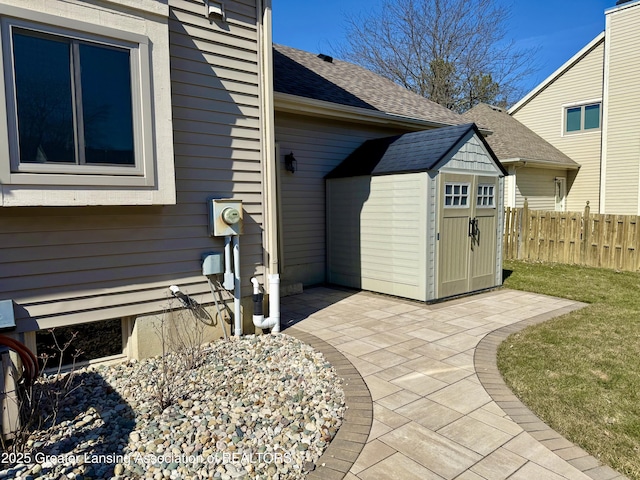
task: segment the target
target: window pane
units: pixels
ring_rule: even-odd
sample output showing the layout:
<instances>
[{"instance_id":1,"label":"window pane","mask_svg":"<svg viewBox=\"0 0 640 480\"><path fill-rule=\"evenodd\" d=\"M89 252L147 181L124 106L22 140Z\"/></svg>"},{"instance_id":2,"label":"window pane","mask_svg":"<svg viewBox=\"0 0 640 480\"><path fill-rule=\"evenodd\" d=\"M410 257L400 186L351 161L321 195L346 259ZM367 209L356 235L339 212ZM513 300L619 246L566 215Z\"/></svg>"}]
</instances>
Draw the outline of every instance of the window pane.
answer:
<instances>
[{"instance_id":1,"label":"window pane","mask_svg":"<svg viewBox=\"0 0 640 480\"><path fill-rule=\"evenodd\" d=\"M581 107L576 107L578 108L573 108L567 109L566 118L566 132L579 131L581 128Z\"/></svg>"},{"instance_id":2,"label":"window pane","mask_svg":"<svg viewBox=\"0 0 640 480\"><path fill-rule=\"evenodd\" d=\"M81 43L79 47L81 71L83 116L85 147L85 162L92 164L107 164L134 165L133 131L130 60L128 50L102 47Z\"/></svg>"},{"instance_id":3,"label":"window pane","mask_svg":"<svg viewBox=\"0 0 640 480\"><path fill-rule=\"evenodd\" d=\"M70 43L56 36L35 34L22 30L16 29L13 34L13 44L20 158L20 163L66 162L75 164L75 159L70 60Z\"/></svg>"},{"instance_id":4,"label":"window pane","mask_svg":"<svg viewBox=\"0 0 640 480\"><path fill-rule=\"evenodd\" d=\"M600 128L600 103L595 105L591 105L585 106L585 110L584 129L595 129Z\"/></svg>"}]
</instances>

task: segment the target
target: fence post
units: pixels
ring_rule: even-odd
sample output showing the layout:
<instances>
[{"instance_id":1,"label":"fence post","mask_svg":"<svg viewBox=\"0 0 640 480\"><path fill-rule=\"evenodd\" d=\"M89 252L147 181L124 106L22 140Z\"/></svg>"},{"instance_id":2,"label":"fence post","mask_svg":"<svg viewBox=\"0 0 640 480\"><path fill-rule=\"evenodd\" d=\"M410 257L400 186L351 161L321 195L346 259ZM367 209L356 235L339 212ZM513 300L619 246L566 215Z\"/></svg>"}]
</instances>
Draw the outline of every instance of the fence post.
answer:
<instances>
[{"instance_id":1,"label":"fence post","mask_svg":"<svg viewBox=\"0 0 640 480\"><path fill-rule=\"evenodd\" d=\"M525 257L528 251L529 239L529 217L528 198L525 198L523 207L520 211L518 230L518 253L517 258L520 260L527 257Z\"/></svg>"},{"instance_id":2,"label":"fence post","mask_svg":"<svg viewBox=\"0 0 640 480\"><path fill-rule=\"evenodd\" d=\"M590 265L590 248L592 240L591 239L591 222L589 201L587 201L585 207L583 217L582 234L582 248L581 263L584 265Z\"/></svg>"}]
</instances>

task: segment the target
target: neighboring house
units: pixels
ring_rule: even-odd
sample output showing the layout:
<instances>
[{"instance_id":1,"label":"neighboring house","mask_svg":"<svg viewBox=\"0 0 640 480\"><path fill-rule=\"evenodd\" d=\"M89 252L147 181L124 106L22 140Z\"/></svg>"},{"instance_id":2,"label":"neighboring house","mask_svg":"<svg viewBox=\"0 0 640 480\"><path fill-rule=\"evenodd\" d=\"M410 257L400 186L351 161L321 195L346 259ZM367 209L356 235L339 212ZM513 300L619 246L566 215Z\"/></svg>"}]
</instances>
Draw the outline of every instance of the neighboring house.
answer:
<instances>
[{"instance_id":1,"label":"neighboring house","mask_svg":"<svg viewBox=\"0 0 640 480\"><path fill-rule=\"evenodd\" d=\"M468 123L461 116L357 65L280 45L274 45L274 84L276 141L279 148L280 170L281 251L280 263L283 282L310 285L326 282L327 264L326 257L325 176L366 140L415 131ZM285 156L292 154L296 161L295 173L285 169Z\"/></svg>"},{"instance_id":2,"label":"neighboring house","mask_svg":"<svg viewBox=\"0 0 640 480\"><path fill-rule=\"evenodd\" d=\"M493 132L485 139L509 174L505 182L505 207L522 207L526 198L531 209L566 211L566 198L580 166L566 155L500 108L484 104L479 104L464 113L463 118L484 126Z\"/></svg>"},{"instance_id":3,"label":"neighboring house","mask_svg":"<svg viewBox=\"0 0 640 480\"><path fill-rule=\"evenodd\" d=\"M640 44L640 1L618 1L615 7L605 11L605 30L559 69L510 109L510 114L581 165L567 198L567 209L582 210L588 200L593 212L640 215L640 142L637 135L640 130L640 97L637 93L640 89L640 61L637 54Z\"/></svg>"},{"instance_id":4,"label":"neighboring house","mask_svg":"<svg viewBox=\"0 0 640 480\"><path fill-rule=\"evenodd\" d=\"M223 239L208 236L207 198L214 196L242 200L244 209L244 233L241 237L241 276L245 296L250 294L249 277L278 272L272 262L277 229L267 226L275 209L275 192L269 179L274 165L271 106L271 9L269 0L224 0L224 11L211 2L211 15L202 0L49 0L45 1L3 0L0 9L4 77L0 90L0 149L0 300L13 299L18 328L27 344L34 347L34 330L79 323L113 319L122 322L124 355L143 356L155 336L153 329L140 330L168 306L169 286L175 283L201 303L213 301L206 278L202 274L201 253L223 250ZM244 332L253 332L251 309L246 307Z\"/></svg>"}]
</instances>

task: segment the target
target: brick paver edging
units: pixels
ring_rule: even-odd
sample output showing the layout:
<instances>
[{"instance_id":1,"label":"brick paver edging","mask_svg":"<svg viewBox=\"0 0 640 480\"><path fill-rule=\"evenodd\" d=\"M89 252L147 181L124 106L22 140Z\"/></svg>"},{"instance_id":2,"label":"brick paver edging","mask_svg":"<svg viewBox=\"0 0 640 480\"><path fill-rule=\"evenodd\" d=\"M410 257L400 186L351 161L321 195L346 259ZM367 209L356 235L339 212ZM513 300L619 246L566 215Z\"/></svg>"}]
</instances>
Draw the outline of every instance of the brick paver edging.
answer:
<instances>
[{"instance_id":1,"label":"brick paver edging","mask_svg":"<svg viewBox=\"0 0 640 480\"><path fill-rule=\"evenodd\" d=\"M595 480L622 480L627 478L611 468L605 465L582 449L566 439L546 424L530 410L516 397L505 383L497 367L497 348L509 335L520 331L528 326L540 323L556 317L584 307L584 303L576 302L569 306L530 318L526 320L500 328L486 335L479 343L475 351L474 358L475 370L482 385L493 400L509 417L543 445L582 472Z\"/></svg>"},{"instance_id":2,"label":"brick paver edging","mask_svg":"<svg viewBox=\"0 0 640 480\"><path fill-rule=\"evenodd\" d=\"M330 344L311 334L293 327L288 327L284 333L292 336L321 352L343 380L342 386L345 393L345 403L347 407L342 423L336 435L318 461L315 469L306 476L307 480L342 480L358 457L365 445L371 429L373 418L373 403L368 387L359 372L345 356Z\"/></svg>"}]
</instances>

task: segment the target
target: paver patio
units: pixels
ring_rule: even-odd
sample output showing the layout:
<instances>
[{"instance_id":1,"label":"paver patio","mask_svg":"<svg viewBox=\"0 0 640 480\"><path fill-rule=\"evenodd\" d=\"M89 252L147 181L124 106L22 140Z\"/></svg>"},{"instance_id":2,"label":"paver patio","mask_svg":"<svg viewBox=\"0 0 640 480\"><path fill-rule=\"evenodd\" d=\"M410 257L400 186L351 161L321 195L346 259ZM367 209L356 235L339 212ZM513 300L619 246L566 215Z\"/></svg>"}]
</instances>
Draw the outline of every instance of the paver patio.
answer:
<instances>
[{"instance_id":1,"label":"paver patio","mask_svg":"<svg viewBox=\"0 0 640 480\"><path fill-rule=\"evenodd\" d=\"M405 480L446 479L475 480L526 479L617 480L625 478L556 433L529 411L506 387L496 367L495 352L503 338L529 324L546 320L584 306L579 302L505 289L431 305L367 292L318 287L308 289L303 294L282 298L282 325L285 333L298 337L324 353L343 379L348 408L344 424L308 479L392 479Z\"/></svg>"}]
</instances>

